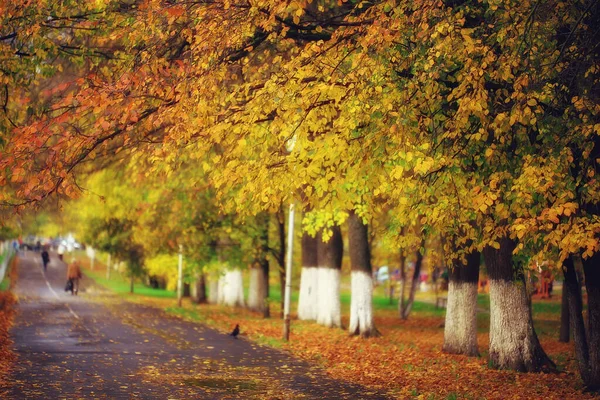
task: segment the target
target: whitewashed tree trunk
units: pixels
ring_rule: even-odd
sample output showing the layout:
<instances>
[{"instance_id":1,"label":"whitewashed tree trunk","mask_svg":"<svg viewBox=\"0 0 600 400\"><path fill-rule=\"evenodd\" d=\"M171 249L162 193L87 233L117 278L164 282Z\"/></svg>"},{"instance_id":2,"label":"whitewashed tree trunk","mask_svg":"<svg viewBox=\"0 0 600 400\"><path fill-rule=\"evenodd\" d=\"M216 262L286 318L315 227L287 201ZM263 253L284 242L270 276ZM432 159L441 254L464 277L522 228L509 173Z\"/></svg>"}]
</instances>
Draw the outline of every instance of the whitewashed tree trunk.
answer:
<instances>
[{"instance_id":1,"label":"whitewashed tree trunk","mask_svg":"<svg viewBox=\"0 0 600 400\"><path fill-rule=\"evenodd\" d=\"M318 282L319 280L317 299L318 297L318 304L317 323L329 327L341 327L340 283L341 271L336 268L322 267L318 269Z\"/></svg>"},{"instance_id":2,"label":"whitewashed tree trunk","mask_svg":"<svg viewBox=\"0 0 600 400\"><path fill-rule=\"evenodd\" d=\"M351 275L351 304L349 330L350 334L359 334L363 336L371 336L376 330L373 321L373 309L372 305L373 285L372 275L361 271L353 271Z\"/></svg>"},{"instance_id":3,"label":"whitewashed tree trunk","mask_svg":"<svg viewBox=\"0 0 600 400\"><path fill-rule=\"evenodd\" d=\"M306 266L302 268L300 286L298 306L298 318L301 320L316 320L319 305L318 298L318 269L316 266L310 267Z\"/></svg>"},{"instance_id":4,"label":"whitewashed tree trunk","mask_svg":"<svg viewBox=\"0 0 600 400\"><path fill-rule=\"evenodd\" d=\"M476 316L477 298L477 284L450 280L449 284L446 315L444 330L444 343L443 350L448 353L469 355L474 356L478 354L477 341L477 320Z\"/></svg>"},{"instance_id":5,"label":"whitewashed tree trunk","mask_svg":"<svg viewBox=\"0 0 600 400\"><path fill-rule=\"evenodd\" d=\"M197 302L198 296L198 287L196 283L198 281L194 281L193 284L190 285L190 296L194 302Z\"/></svg>"},{"instance_id":6,"label":"whitewashed tree trunk","mask_svg":"<svg viewBox=\"0 0 600 400\"><path fill-rule=\"evenodd\" d=\"M226 277L226 273L220 275L218 279L217 300L217 304L224 304L225 302L225 295Z\"/></svg>"},{"instance_id":7,"label":"whitewashed tree trunk","mask_svg":"<svg viewBox=\"0 0 600 400\"><path fill-rule=\"evenodd\" d=\"M208 302L211 304L217 304L219 300L219 283L220 279L219 279L218 275L211 275L209 278L209 285Z\"/></svg>"},{"instance_id":8,"label":"whitewashed tree trunk","mask_svg":"<svg viewBox=\"0 0 600 400\"><path fill-rule=\"evenodd\" d=\"M499 250L489 246L484 249L485 262L487 267L490 279L490 332L489 355L492 365L498 368L527 372L539 371L547 367L555 367L554 363L547 357L540 344L533 326L533 322L531 314L530 300L527 293L522 268L513 264L512 255L516 245L513 241L507 238L501 238Z\"/></svg>"},{"instance_id":9,"label":"whitewashed tree trunk","mask_svg":"<svg viewBox=\"0 0 600 400\"><path fill-rule=\"evenodd\" d=\"M536 349L540 344L532 338L535 334L531 325L530 318L529 300L523 285L517 285L513 282L498 280L490 280L490 355L495 365L501 368L507 368L522 371L531 371L537 363L535 357Z\"/></svg>"},{"instance_id":10,"label":"whitewashed tree trunk","mask_svg":"<svg viewBox=\"0 0 600 400\"><path fill-rule=\"evenodd\" d=\"M317 238L318 285L317 292L318 304L317 323L329 327L341 327L340 282L342 257L343 253L343 244L340 226L334 226L332 229L332 235L327 242L323 242L320 234Z\"/></svg>"},{"instance_id":11,"label":"whitewashed tree trunk","mask_svg":"<svg viewBox=\"0 0 600 400\"><path fill-rule=\"evenodd\" d=\"M245 305L244 298L242 273L240 269L234 269L226 272L219 280L219 304L221 304L235 307L238 306L242 307Z\"/></svg>"},{"instance_id":12,"label":"whitewashed tree trunk","mask_svg":"<svg viewBox=\"0 0 600 400\"><path fill-rule=\"evenodd\" d=\"M301 243L302 255L302 267L298 307L298 318L301 320L317 320L318 309L319 305L318 294L318 242L321 238L311 237L306 231L302 237Z\"/></svg>"},{"instance_id":13,"label":"whitewashed tree trunk","mask_svg":"<svg viewBox=\"0 0 600 400\"><path fill-rule=\"evenodd\" d=\"M266 284L263 272L259 264L258 267L254 267L250 269L250 277L248 299L248 308L254 311L258 311L262 312L264 309L267 290Z\"/></svg>"},{"instance_id":14,"label":"whitewashed tree trunk","mask_svg":"<svg viewBox=\"0 0 600 400\"><path fill-rule=\"evenodd\" d=\"M480 258L480 252L473 252L467 256L467 265L455 264L449 274L449 282L446 317L445 322L443 351L448 353L475 356L479 355L477 343L477 292Z\"/></svg>"},{"instance_id":15,"label":"whitewashed tree trunk","mask_svg":"<svg viewBox=\"0 0 600 400\"><path fill-rule=\"evenodd\" d=\"M373 308L372 304L373 288L371 257L368 234L368 227L354 211L350 211L348 219L348 227L349 249L351 265L351 302L349 331L350 335L360 335L364 337L379 336L380 334L375 326L373 318Z\"/></svg>"}]
</instances>

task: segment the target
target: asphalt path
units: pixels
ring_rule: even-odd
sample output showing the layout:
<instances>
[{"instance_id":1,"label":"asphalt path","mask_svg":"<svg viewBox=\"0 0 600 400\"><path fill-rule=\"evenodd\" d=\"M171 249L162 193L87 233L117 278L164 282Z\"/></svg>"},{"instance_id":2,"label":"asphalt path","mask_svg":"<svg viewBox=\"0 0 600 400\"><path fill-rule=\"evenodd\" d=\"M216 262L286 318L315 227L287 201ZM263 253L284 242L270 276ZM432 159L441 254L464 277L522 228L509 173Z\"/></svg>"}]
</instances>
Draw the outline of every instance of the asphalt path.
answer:
<instances>
[{"instance_id":1,"label":"asphalt path","mask_svg":"<svg viewBox=\"0 0 600 400\"><path fill-rule=\"evenodd\" d=\"M7 399L387 399L385 395L358 385L332 379L321 369L282 351L258 345L245 339L236 339L200 324L181 320L155 308L129 303L103 290L85 277L81 281L80 295L74 296L65 292L66 267L53 253L47 272L43 271L40 253L28 251L20 253L15 291L18 298L17 315L11 333L18 359L7 386L0 386L0 398Z\"/></svg>"}]
</instances>

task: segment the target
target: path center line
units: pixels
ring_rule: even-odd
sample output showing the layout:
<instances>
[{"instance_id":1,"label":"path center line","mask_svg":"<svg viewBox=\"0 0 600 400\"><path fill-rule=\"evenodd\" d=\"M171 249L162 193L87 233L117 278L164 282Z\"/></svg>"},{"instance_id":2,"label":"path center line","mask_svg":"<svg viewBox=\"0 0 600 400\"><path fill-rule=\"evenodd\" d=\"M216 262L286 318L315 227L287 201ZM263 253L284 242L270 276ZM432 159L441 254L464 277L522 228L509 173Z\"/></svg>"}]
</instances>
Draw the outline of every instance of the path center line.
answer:
<instances>
[{"instance_id":1,"label":"path center line","mask_svg":"<svg viewBox=\"0 0 600 400\"><path fill-rule=\"evenodd\" d=\"M38 265L40 269L46 283L46 284L51 292L52 292L56 299L60 300L60 298L53 288L51 286L48 280L41 264L40 260L36 258L35 261L36 265ZM68 303L65 303L70 312L76 319L80 319L80 318L73 310Z\"/></svg>"}]
</instances>

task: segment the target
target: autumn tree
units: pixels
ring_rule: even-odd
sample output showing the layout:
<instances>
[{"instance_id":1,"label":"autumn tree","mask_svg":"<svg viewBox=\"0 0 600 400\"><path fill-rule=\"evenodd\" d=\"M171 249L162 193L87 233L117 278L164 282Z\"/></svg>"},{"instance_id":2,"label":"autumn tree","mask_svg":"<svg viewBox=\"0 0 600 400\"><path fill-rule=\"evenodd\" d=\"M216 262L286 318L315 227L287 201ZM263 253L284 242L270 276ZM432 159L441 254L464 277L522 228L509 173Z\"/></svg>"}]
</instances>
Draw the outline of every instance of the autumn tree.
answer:
<instances>
[{"instance_id":1,"label":"autumn tree","mask_svg":"<svg viewBox=\"0 0 600 400\"><path fill-rule=\"evenodd\" d=\"M349 329L350 335L360 335L364 337L377 336L380 334L374 325L372 297L373 285L371 259L371 254L369 244L367 226L355 212L350 212L348 219L348 236L352 275L351 279L352 291Z\"/></svg>"},{"instance_id":2,"label":"autumn tree","mask_svg":"<svg viewBox=\"0 0 600 400\"><path fill-rule=\"evenodd\" d=\"M542 3L530 1L382 1L368 2L300 1L278 2L265 0L254 4L244 1L196 3L150 1L125 9L110 35L127 46L110 68L97 68L61 93L50 112L6 136L0 166L3 181L12 183L1 199L7 205L36 201L51 192L77 195L76 168L82 161L160 138L158 153L171 158L184 146L199 154L211 153L205 164L217 198L228 212L247 214L274 209L302 194L302 203L331 214L363 204L365 218L381 213L383 204L395 214L395 227L388 235L403 248L423 239L422 233L454 237L461 247L468 240L482 253L491 278L490 357L494 367L536 371L551 365L536 339L522 277L541 247L559 249L561 260L581 254L590 281L590 326L596 327L595 256L598 250L597 197L597 30L598 4L591 0ZM590 360L597 360L597 337L590 334ZM417 219L422 229L400 233ZM593 386L597 375L593 367L585 384ZM447 220L449 215L469 229L459 229ZM285 150L290 139L296 140L292 153ZM454 198L462 199L459 213Z\"/></svg>"}]
</instances>

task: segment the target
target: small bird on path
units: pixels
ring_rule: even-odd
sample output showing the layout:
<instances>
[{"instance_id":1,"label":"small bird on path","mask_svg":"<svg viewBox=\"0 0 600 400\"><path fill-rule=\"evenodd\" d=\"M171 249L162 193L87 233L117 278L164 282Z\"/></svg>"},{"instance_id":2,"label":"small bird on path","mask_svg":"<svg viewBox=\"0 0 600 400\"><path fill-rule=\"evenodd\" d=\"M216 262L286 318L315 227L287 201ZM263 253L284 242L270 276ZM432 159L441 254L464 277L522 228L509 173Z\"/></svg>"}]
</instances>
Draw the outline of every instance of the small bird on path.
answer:
<instances>
[{"instance_id":1,"label":"small bird on path","mask_svg":"<svg viewBox=\"0 0 600 400\"><path fill-rule=\"evenodd\" d=\"M233 338L237 338L238 334L240 333L239 324L236 324L235 328L233 330L229 335L235 337Z\"/></svg>"}]
</instances>

